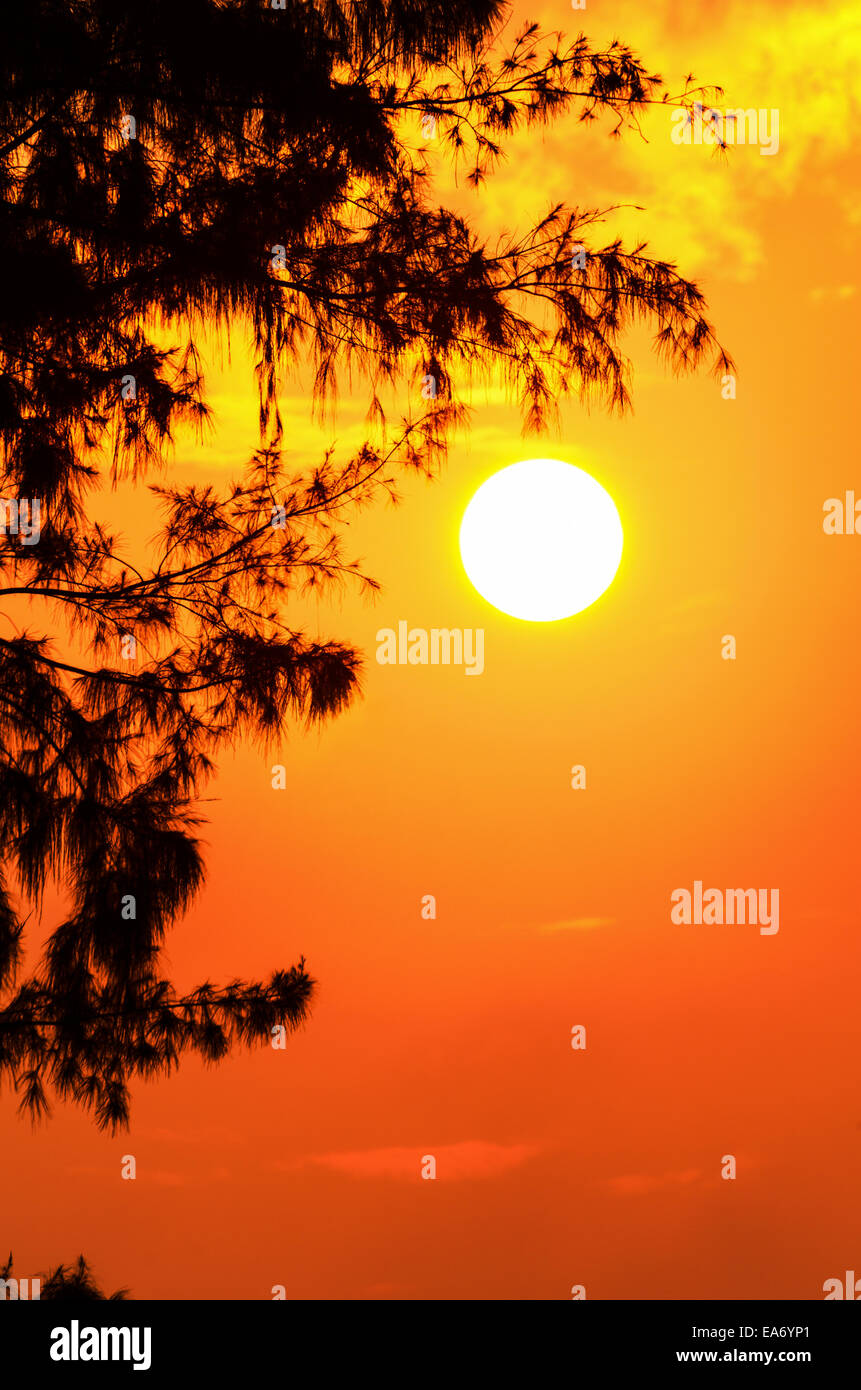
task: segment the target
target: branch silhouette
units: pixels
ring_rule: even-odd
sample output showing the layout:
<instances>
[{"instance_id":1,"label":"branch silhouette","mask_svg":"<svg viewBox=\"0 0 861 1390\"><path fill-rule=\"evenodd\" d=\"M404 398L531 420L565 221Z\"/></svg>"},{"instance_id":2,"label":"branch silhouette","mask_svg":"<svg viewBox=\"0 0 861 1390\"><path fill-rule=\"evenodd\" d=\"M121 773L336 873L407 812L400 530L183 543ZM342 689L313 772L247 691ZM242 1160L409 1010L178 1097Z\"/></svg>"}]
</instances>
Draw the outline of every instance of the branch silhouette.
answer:
<instances>
[{"instance_id":1,"label":"branch silhouette","mask_svg":"<svg viewBox=\"0 0 861 1390\"><path fill-rule=\"evenodd\" d=\"M513 131L569 115L581 123L608 116L612 135L636 129L645 108L718 93L687 81L677 97L620 42L603 49L526 26L511 38L501 0L286 0L282 9L253 0L151 0L144 8L103 0L36 0L0 14L0 492L5 499L40 499L43 521L32 545L6 526L0 540L0 598L35 625L0 640L0 1069L33 1117L48 1113L50 1090L91 1110L101 1128L128 1124L131 1081L168 1074L188 1052L217 1063L235 1045L263 1045L277 1023L292 1032L308 1019L315 987L303 960L260 981L178 992L159 970L166 934L203 888L199 801L221 754L241 739L272 746L292 726L322 723L347 708L360 688L361 655L345 642L312 640L288 620L296 596L353 582L370 594L378 586L342 548L344 512L396 494L399 475L437 472L454 430L468 421L463 388L498 374L521 409L525 430L542 430L566 395L627 410L632 369L622 346L629 329L644 322L671 369L729 368L697 286L641 245L591 244L611 210L555 206L527 232L483 238L465 217L433 203L419 117L435 118L441 148L474 185L491 176ZM260 429L236 481L225 488L158 481L179 428L211 429L198 339L242 327L254 343ZM289 371L307 372L318 414L344 378L360 382L368 400L368 437L351 456L298 463L286 453L279 400ZM149 555L132 557L94 512L101 482L143 486L163 519ZM69 904L27 979L21 899L39 913L52 883ZM392 422L380 397L415 387L429 373L439 385L434 400Z\"/></svg>"},{"instance_id":2,"label":"branch silhouette","mask_svg":"<svg viewBox=\"0 0 861 1390\"><path fill-rule=\"evenodd\" d=\"M96 1281L92 1269L82 1254L73 1265L60 1264L40 1277L39 1301L91 1302L96 1301L126 1301L129 1290L118 1290L110 1294L103 1292ZM13 1257L11 1252L6 1264L0 1268L0 1280L7 1281L14 1280L13 1269Z\"/></svg>"}]
</instances>

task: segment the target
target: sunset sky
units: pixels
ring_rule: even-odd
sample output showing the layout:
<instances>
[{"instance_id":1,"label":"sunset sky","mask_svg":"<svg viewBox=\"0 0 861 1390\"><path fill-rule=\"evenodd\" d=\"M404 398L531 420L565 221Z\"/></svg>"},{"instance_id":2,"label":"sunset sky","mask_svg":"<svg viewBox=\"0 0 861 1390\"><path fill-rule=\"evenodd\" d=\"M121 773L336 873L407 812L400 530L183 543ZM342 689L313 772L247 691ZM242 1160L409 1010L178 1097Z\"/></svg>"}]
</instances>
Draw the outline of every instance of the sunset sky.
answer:
<instances>
[{"instance_id":1,"label":"sunset sky","mask_svg":"<svg viewBox=\"0 0 861 1390\"><path fill-rule=\"evenodd\" d=\"M7 1090L0 1098L2 1238L23 1278L84 1252L101 1284L142 1298L269 1299L281 1283L290 1299L567 1299L582 1284L588 1299L822 1299L824 1280L861 1267L857 849L860 536L824 534L823 503L861 485L856 435L861 16L847 3L681 5L675 0L590 0L585 12L545 1L513 13L603 44L618 36L678 92L687 73L725 88L724 106L780 110L779 151L675 145L665 109L616 141L606 118L583 127L572 114L509 140L506 161L478 193L454 183L442 157L431 154L438 198L469 214L482 234L522 230L556 203L613 208L595 243L643 241L703 287L712 321L739 368L735 401L707 371L678 379L655 359L646 332L632 336L634 410L623 419L566 402L558 431L527 438L500 384L474 389L470 427L456 436L439 479L401 479L402 502L351 515L344 543L383 588L373 600L347 589L296 608L311 635L352 642L365 654L361 700L335 721L271 750L242 745L206 791L206 889L167 941L167 965L179 987L265 976L304 957L320 989L309 1024L281 1050L240 1051L211 1071L192 1058L168 1081L133 1087L131 1131L107 1136L71 1106L34 1130ZM504 616L481 598L464 574L457 547L461 517L476 488L498 469L528 457L554 457L588 470L615 499L626 543L616 580L592 608L566 621L536 625ZM248 351L237 329L229 361L212 351L206 378L216 426L208 440L178 439L172 465L176 478L227 485L256 445L257 404ZM335 416L315 423L304 380L281 396L288 454L302 468L360 441L367 396L344 383ZM485 670L376 664L376 633L403 620L412 627L485 629ZM709 887L779 888L781 927L673 925L669 895L699 880ZM104 494L101 512L133 535L141 523L130 493ZM271 788L274 763L287 766L287 790ZM120 1179L124 1154L136 1156L136 1181ZM436 1181L421 1179L422 1156L436 1157ZM721 659L723 635L736 636L737 659ZM573 1026L586 1026L587 1049L571 1049ZM586 766L586 790L571 789L574 764ZM720 1178L725 1154L736 1156L737 1179ZM435 921L420 915L426 894L437 898Z\"/></svg>"}]
</instances>

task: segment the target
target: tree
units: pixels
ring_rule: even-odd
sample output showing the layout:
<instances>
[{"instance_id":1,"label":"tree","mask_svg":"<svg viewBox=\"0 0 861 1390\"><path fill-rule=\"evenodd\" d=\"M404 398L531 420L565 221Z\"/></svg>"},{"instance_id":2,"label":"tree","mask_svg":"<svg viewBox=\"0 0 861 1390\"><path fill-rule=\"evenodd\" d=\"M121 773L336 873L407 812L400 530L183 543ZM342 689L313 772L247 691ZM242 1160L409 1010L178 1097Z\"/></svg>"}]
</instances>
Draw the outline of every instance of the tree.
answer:
<instances>
[{"instance_id":1,"label":"tree","mask_svg":"<svg viewBox=\"0 0 861 1390\"><path fill-rule=\"evenodd\" d=\"M306 1020L314 987L302 961L264 981L178 992L158 969L165 934L203 885L197 802L220 751L237 738L277 739L290 720L323 721L347 707L359 684L360 654L340 641L312 642L288 622L291 594L348 580L374 585L341 550L343 510L392 492L400 469L434 471L465 412L462 389L482 374L500 373L534 431L571 392L625 410L631 369L620 343L633 323L651 324L657 352L679 371L714 357L716 371L729 369L696 286L642 246L592 245L602 214L558 205L526 232L483 241L463 217L433 202L419 131L425 121L474 185L490 175L510 132L570 112L586 122L607 114L617 136L651 103L693 101L690 82L677 98L620 42L603 50L526 27L509 41L500 0L232 0L147 0L35 0L0 17L0 445L8 524L0 545L3 596L13 631L0 639L0 833L4 874L0 887L0 1065L34 1116L48 1110L48 1089L91 1108L101 1127L127 1123L130 1079L168 1072L190 1050L211 1061ZM154 482L179 424L208 425L198 337L248 323L256 346L261 431L242 474L228 490ZM369 397L368 440L351 458L288 469L278 400L285 373L300 363L312 370L317 405L331 397L340 375L355 371ZM148 561L133 561L93 512L100 481L145 483L163 510L163 531ZM39 909L48 881L59 881L70 903L32 974L22 980L22 899ZM437 393L392 427L382 397L430 376Z\"/></svg>"},{"instance_id":2,"label":"tree","mask_svg":"<svg viewBox=\"0 0 861 1390\"><path fill-rule=\"evenodd\" d=\"M95 1279L91 1268L82 1254L74 1265L66 1266L61 1264L41 1277L39 1296L39 1301L125 1301L128 1290L118 1290L109 1295L101 1290ZM13 1257L11 1253L4 1267L0 1268L0 1280L12 1280Z\"/></svg>"}]
</instances>

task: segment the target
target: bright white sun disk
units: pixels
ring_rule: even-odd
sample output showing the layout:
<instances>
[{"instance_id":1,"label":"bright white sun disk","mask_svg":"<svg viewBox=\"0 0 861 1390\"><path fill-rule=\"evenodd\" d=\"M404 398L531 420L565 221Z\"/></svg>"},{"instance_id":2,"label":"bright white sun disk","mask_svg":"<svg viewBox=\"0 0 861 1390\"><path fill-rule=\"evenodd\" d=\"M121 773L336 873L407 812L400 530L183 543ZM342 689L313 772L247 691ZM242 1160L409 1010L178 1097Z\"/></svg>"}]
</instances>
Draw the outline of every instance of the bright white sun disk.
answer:
<instances>
[{"instance_id":1,"label":"bright white sun disk","mask_svg":"<svg viewBox=\"0 0 861 1390\"><path fill-rule=\"evenodd\" d=\"M460 549L465 571L478 592L493 606L514 617L528 621L547 622L567 618L590 606L612 582L622 557L623 532L616 506L607 491L586 471L555 459L531 459L507 467L494 474L477 490L466 509L460 529Z\"/></svg>"}]
</instances>

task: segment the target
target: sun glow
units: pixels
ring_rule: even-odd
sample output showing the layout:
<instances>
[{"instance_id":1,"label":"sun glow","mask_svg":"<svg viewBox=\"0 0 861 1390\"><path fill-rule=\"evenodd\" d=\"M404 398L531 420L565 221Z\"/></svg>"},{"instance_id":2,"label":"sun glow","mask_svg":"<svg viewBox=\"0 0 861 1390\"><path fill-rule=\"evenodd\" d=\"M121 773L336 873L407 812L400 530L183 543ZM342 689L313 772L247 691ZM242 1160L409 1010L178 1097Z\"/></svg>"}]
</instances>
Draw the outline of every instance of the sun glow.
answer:
<instances>
[{"instance_id":1,"label":"sun glow","mask_svg":"<svg viewBox=\"0 0 861 1390\"><path fill-rule=\"evenodd\" d=\"M616 506L606 490L586 471L558 460L542 458L523 461L497 471L479 487L466 508L460 530L460 548L464 569L475 588L493 606L514 617L532 622L549 622L567 618L589 607L610 585L620 564L624 536Z\"/></svg>"}]
</instances>

